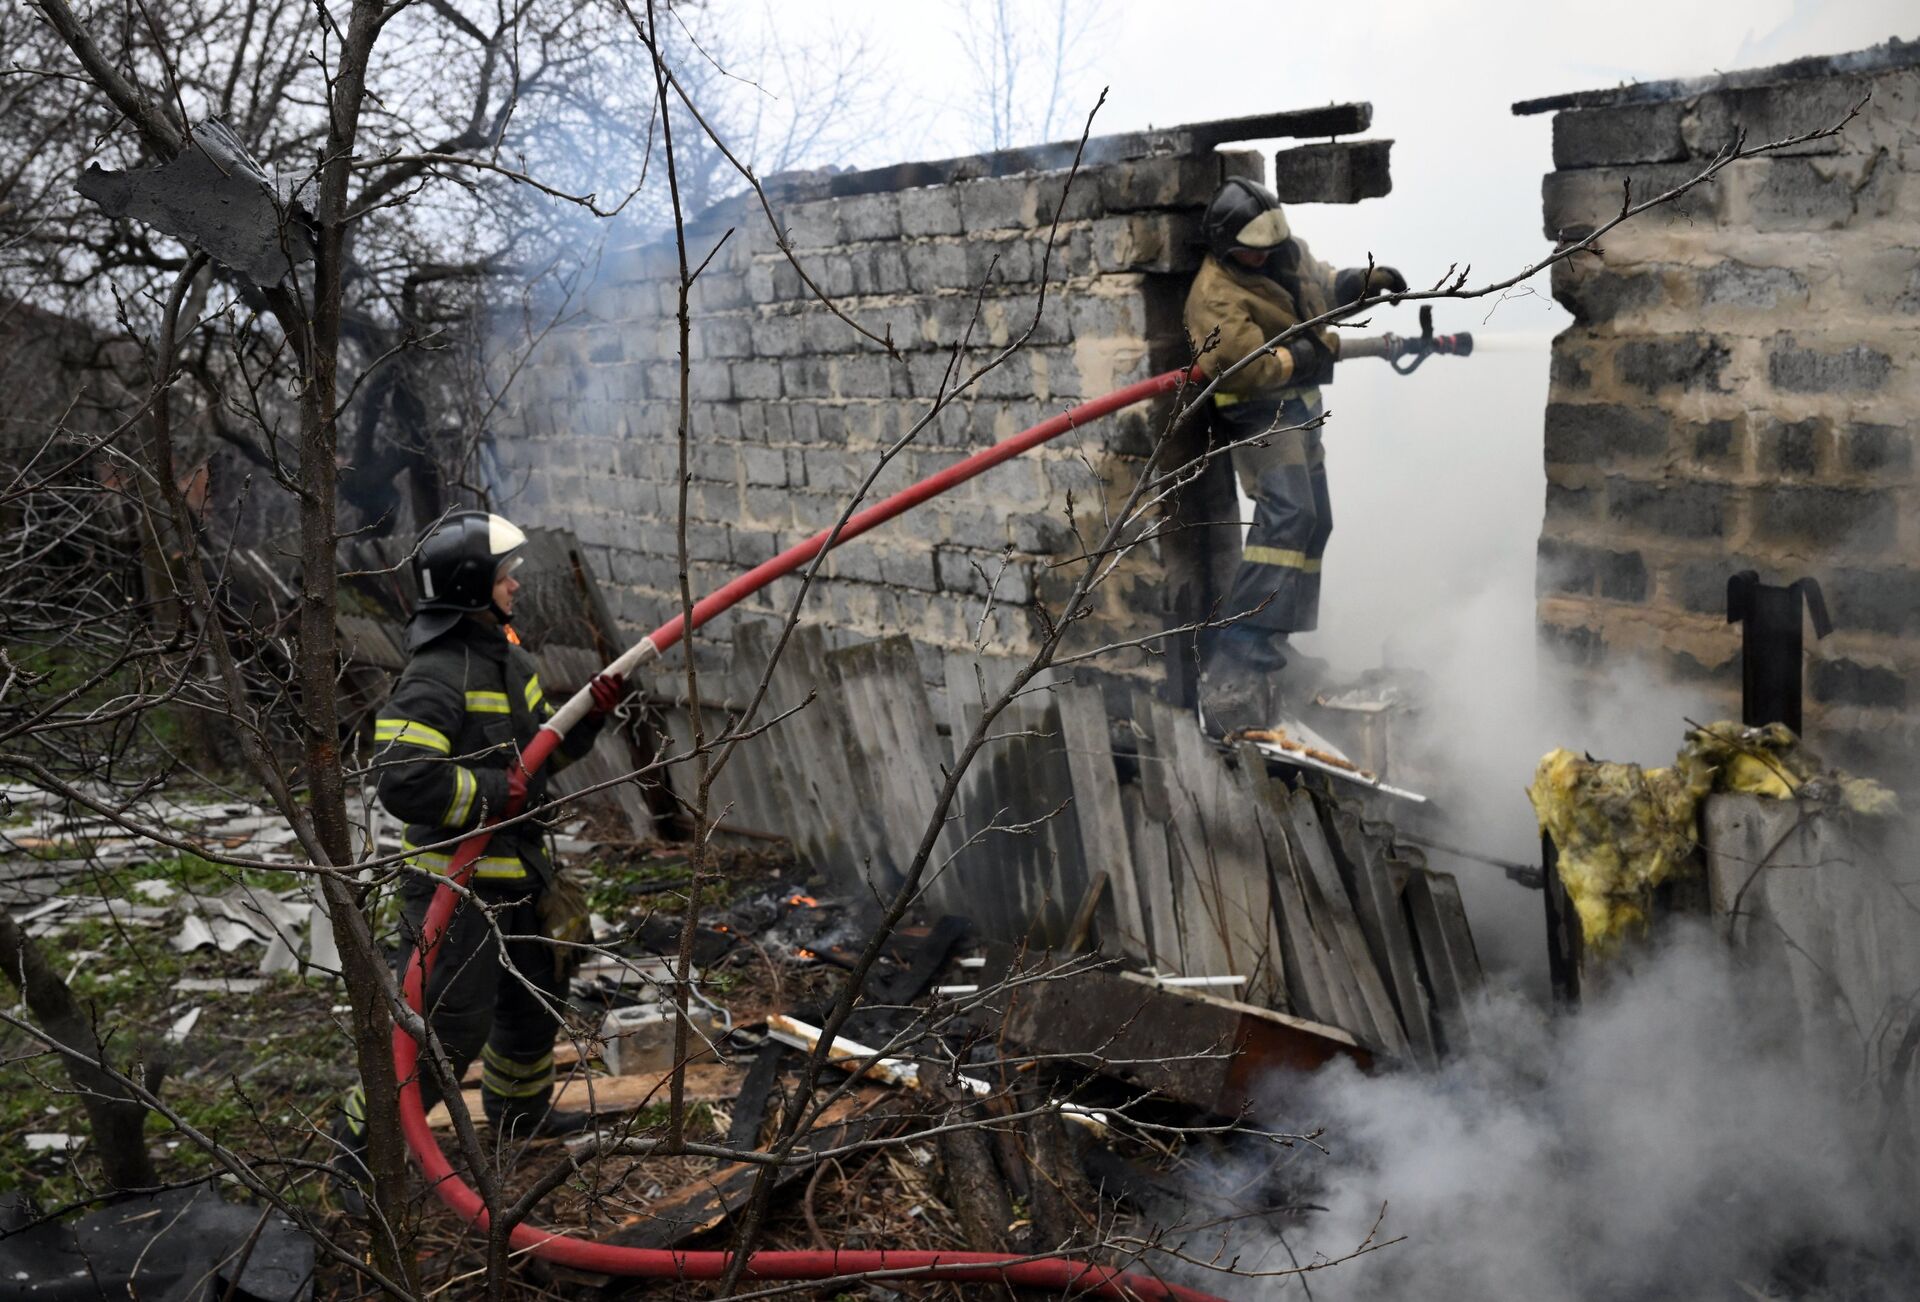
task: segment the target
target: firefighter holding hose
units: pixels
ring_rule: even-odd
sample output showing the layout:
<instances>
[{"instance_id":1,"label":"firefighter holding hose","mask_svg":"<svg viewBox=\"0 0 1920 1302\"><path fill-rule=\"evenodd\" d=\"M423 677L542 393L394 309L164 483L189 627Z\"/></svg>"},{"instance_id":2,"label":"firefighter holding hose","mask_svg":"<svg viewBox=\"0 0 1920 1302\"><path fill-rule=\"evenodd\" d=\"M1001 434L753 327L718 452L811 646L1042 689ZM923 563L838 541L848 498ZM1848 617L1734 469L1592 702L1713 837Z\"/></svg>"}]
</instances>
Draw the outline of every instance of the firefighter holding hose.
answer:
<instances>
[{"instance_id":1,"label":"firefighter holding hose","mask_svg":"<svg viewBox=\"0 0 1920 1302\"><path fill-rule=\"evenodd\" d=\"M401 884L403 945L413 945L452 850L444 844L481 825L543 804L548 772L588 753L625 686L620 675L602 673L590 681L594 710L569 730L549 765L530 773L519 757L553 712L530 655L509 636L525 534L501 516L468 510L448 516L421 540L412 562L421 598L407 628L410 660L375 725L377 788L381 805L406 825L403 843L411 870ZM552 943L580 911L557 875L537 816L495 830L453 916L426 990L427 1012L457 1078L479 1055L484 1113L498 1133L523 1138L571 1133L590 1123L590 1114L553 1110L555 1013L565 998L565 953ZM364 1181L365 1098L358 1085L348 1094L334 1130L337 1172ZM431 1074L421 1072L422 1105L430 1109L440 1094ZM344 1200L357 1203L357 1191L342 1182Z\"/></svg>"},{"instance_id":2,"label":"firefighter holding hose","mask_svg":"<svg viewBox=\"0 0 1920 1302\"><path fill-rule=\"evenodd\" d=\"M1333 527L1320 430L1306 427L1322 415L1320 389L1341 357L1341 337L1329 328L1309 330L1264 355L1254 356L1269 340L1298 324L1371 293L1405 291L1406 280L1389 266L1335 271L1313 257L1293 232L1276 197L1250 180L1227 180L1204 214L1203 233L1209 249L1185 302L1186 328L1200 354L1197 365L1210 378L1253 355L1214 395L1215 443L1232 445L1231 459L1243 490L1254 503L1253 519L1226 602L1215 617L1224 622L1203 643L1201 707L1209 729L1219 735L1277 722L1279 673L1288 663L1288 637L1317 627L1322 558Z\"/></svg>"}]
</instances>

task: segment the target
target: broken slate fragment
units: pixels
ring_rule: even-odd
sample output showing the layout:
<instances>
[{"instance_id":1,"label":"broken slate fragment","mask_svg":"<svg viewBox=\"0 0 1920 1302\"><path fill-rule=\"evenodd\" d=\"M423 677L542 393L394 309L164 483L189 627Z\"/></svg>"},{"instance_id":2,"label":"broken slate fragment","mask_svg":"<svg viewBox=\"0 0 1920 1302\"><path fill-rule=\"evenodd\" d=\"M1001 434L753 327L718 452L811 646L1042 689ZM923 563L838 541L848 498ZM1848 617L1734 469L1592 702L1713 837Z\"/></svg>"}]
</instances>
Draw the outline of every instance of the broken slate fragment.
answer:
<instances>
[{"instance_id":1,"label":"broken slate fragment","mask_svg":"<svg viewBox=\"0 0 1920 1302\"><path fill-rule=\"evenodd\" d=\"M134 218L199 249L266 289L282 282L293 265L314 257L309 213L300 205L296 184L288 177L269 177L225 124L211 119L193 128L188 145L177 157L155 168L112 172L91 163L75 188L111 216Z\"/></svg>"}]
</instances>

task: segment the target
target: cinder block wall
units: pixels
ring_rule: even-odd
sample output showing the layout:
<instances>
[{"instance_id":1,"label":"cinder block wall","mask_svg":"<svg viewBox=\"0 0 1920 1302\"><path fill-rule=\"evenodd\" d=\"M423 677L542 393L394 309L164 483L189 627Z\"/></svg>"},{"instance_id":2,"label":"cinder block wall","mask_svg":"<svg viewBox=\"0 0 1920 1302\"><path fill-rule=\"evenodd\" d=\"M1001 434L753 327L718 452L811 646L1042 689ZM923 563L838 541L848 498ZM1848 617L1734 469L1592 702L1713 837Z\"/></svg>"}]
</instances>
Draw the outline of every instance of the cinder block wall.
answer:
<instances>
[{"instance_id":1,"label":"cinder block wall","mask_svg":"<svg viewBox=\"0 0 1920 1302\"><path fill-rule=\"evenodd\" d=\"M1708 685L1731 716L1739 704L1739 630L1726 624L1725 583L1731 572L1751 567L1775 584L1811 575L1822 583L1837 630L1822 643L1809 638L1808 731L1834 753L1861 763L1901 763L1920 738L1920 487L1915 478L1916 413L1920 413L1920 71L1920 44L1696 82L1587 95L1515 107L1522 112L1554 107L1554 170L1543 183L1547 235L1555 239L1581 236L1618 213L1629 185L1636 201L1694 175L1742 128L1750 145L1830 126L1872 94L1843 134L1729 166L1714 182L1605 236L1601 252L1555 269L1553 292L1577 319L1555 342L1545 430L1546 506L1538 560L1538 619L1544 641L1569 662L1589 669L1639 656L1669 674Z\"/></svg>"},{"instance_id":2,"label":"cinder block wall","mask_svg":"<svg viewBox=\"0 0 1920 1302\"><path fill-rule=\"evenodd\" d=\"M696 262L731 228L692 295L692 447L688 496L692 588L696 597L833 522L884 449L926 413L961 342L963 374L1034 325L1028 346L942 415L879 475L869 502L1054 414L1184 361L1180 309L1197 257L1197 216L1227 174L1262 175L1260 155L1199 150L1087 166L1072 183L1050 268L1044 255L1066 172L1029 173L807 202L775 201L800 263L839 308L900 348L895 361L824 308L778 249L757 204L730 204L700 219L689 240ZM573 529L587 546L621 621L638 633L677 612L676 257L670 244L610 252L562 325L547 332L523 363L510 337L496 362L520 367L494 431L500 505L517 519ZM1132 483L1164 408L1145 408L1101 422L997 469L832 554L809 614L843 642L903 631L913 634L930 681L941 682L943 655L983 643L996 655L1029 651L1039 626L1030 598L1060 599L1077 570L1058 565L1098 541L1105 511ZM1143 547L1101 591L1076 645L1140 635L1168 622L1159 551ZM784 612L795 588L788 580L750 603L753 612ZM1142 673L1151 662L1135 651L1106 667ZM707 638L716 647L729 636L724 621Z\"/></svg>"}]
</instances>

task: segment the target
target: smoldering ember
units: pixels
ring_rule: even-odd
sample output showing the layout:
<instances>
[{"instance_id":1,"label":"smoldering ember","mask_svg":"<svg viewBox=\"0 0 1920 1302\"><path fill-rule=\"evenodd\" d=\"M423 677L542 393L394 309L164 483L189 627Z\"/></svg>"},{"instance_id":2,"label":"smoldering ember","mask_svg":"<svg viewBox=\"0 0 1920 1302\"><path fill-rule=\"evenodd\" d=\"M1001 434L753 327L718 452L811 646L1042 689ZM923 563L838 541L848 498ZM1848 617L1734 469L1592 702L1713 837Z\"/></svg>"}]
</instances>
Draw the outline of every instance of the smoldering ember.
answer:
<instances>
[{"instance_id":1,"label":"smoldering ember","mask_svg":"<svg viewBox=\"0 0 1920 1302\"><path fill-rule=\"evenodd\" d=\"M818 1298L1912 1299L1920 1280L1920 42L1894 4L1616 5L1605 22L1501 3L1194 12L1069 0L904 5L525 1L33 4L0 11L0 1076L0 1297L63 1299Z\"/></svg>"}]
</instances>

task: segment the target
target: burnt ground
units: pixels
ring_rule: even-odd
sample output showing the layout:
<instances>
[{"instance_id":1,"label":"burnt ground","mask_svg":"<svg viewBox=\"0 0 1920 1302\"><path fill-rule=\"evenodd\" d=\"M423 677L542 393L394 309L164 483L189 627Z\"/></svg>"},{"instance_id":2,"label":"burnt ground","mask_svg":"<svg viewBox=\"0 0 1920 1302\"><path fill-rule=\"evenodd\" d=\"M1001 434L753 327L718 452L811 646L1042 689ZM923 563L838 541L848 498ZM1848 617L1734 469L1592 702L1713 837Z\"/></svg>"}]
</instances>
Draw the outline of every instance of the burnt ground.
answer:
<instances>
[{"instance_id":1,"label":"burnt ground","mask_svg":"<svg viewBox=\"0 0 1920 1302\"><path fill-rule=\"evenodd\" d=\"M97 900L150 901L165 881L179 898L285 887L284 873L233 873L187 855L173 860L105 866L67 877L59 890L75 903L36 928L123 1061L162 1066L161 1095L184 1123L248 1159L355 1256L366 1251L366 1235L315 1167L332 1154L323 1132L354 1076L343 996L336 981L292 973L261 977L259 947L175 949L180 914L158 904L86 914ZM688 1139L724 1144L735 1125L735 1100L769 1013L789 1012L817 1025L840 984L868 902L828 900L803 877L783 845L753 843L719 850L717 881L703 892L697 961L701 990L737 1028L720 1046L728 1062L698 1064L687 1114ZM826 1162L782 1186L761 1243L766 1248L978 1249L953 1208L937 1146L929 1140ZM10 1029L0 1042L0 1197L23 1198L40 1214L93 1204L102 1185L84 1113L56 1060ZM603 945L643 966L651 954L673 953L689 896L687 856L677 845L595 842L593 850L573 856ZM717 1159L608 1157L582 1164L543 1205L537 1223L596 1236L647 1233L657 1211L725 1175ZM412 1240L425 1289L459 1297L475 1290L484 1246L422 1188L413 1210ZM512 1296L701 1296L701 1286L609 1282L524 1261L514 1271ZM995 1141L1003 1168L1013 1172L1005 1246L1017 1252L1048 1246L1033 1218L1023 1139L1011 1134ZM147 1131L162 1179L173 1183L220 1174L218 1161L157 1113ZM910 1129L917 1094L864 1083L844 1106L871 1137ZM605 975L575 984L573 1028L583 1046L607 1006L643 1002L650 992ZM622 1114L618 1133L644 1139L665 1134L668 1108L663 1088ZM564 1145L543 1141L505 1153L518 1188L566 1157ZM316 1296L349 1299L367 1292L354 1270L323 1257ZM772 1089L758 1137L763 1140L794 1098L796 1060L789 1056ZM882 1011L864 1016L850 1032L877 1040L909 1013ZM874 1295L960 1296L959 1285L889 1283ZM686 1248L727 1247L725 1224L678 1240ZM913 935L881 967L882 978L897 978L913 957ZM1081 1213L1085 1235L1115 1214L1090 1202ZM71 1135L71 1146L28 1136Z\"/></svg>"}]
</instances>

